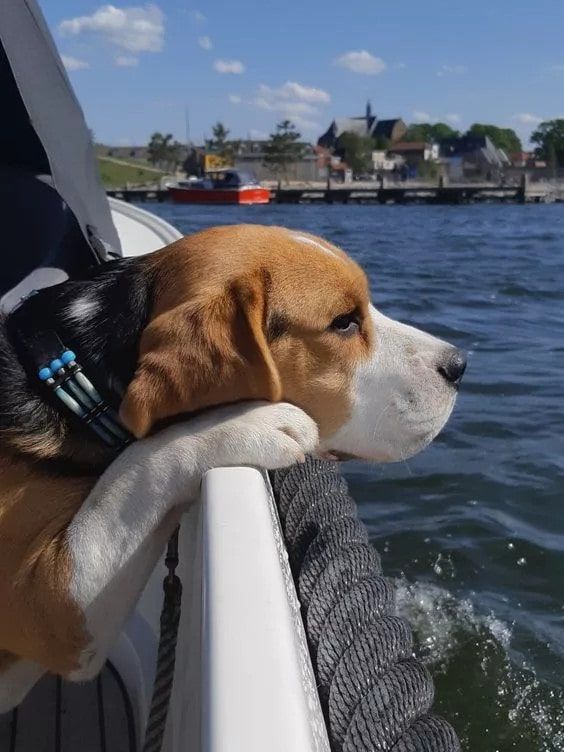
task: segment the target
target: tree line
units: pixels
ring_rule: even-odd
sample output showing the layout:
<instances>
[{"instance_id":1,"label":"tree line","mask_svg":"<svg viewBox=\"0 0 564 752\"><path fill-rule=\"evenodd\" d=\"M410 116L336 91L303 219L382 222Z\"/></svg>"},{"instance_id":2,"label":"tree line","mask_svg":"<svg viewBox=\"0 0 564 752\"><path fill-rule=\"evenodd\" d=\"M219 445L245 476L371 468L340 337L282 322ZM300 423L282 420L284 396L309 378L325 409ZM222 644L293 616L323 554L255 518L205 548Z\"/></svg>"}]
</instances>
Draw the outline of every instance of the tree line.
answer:
<instances>
[{"instance_id":1,"label":"tree line","mask_svg":"<svg viewBox=\"0 0 564 752\"><path fill-rule=\"evenodd\" d=\"M522 148L521 140L512 128L501 128L494 125L474 123L464 134L443 122L436 123L417 123L409 125L400 141L409 142L435 143L471 135L488 137L497 148L502 149L509 154L521 152ZM336 151L344 160L354 173L359 174L370 170L372 163L372 150L377 149L387 151L391 145L387 139L380 137L376 140L370 137L346 132L338 137Z\"/></svg>"},{"instance_id":2,"label":"tree line","mask_svg":"<svg viewBox=\"0 0 564 752\"><path fill-rule=\"evenodd\" d=\"M307 147L302 141L301 134L290 120L284 120L277 124L274 132L270 134L268 141L264 145L263 161L271 170L275 174L283 177L287 182L289 166L301 160ZM186 147L173 138L172 134L163 134L159 132L154 132L151 137L147 150L148 161L156 167L170 171L175 171L185 156ZM228 164L233 162L239 150L242 141L230 138L230 132L221 122L217 122L212 128L212 137L205 140L205 150L217 156Z\"/></svg>"},{"instance_id":3,"label":"tree line","mask_svg":"<svg viewBox=\"0 0 564 752\"><path fill-rule=\"evenodd\" d=\"M274 174L288 181L288 169L290 165L300 161L303 157L307 146L302 141L302 135L290 120L286 119L276 125L275 131L269 135L269 139L264 143L263 162ZM219 121L212 128L213 138L206 140L206 149L228 162L233 162L239 150L241 140L229 140L229 130Z\"/></svg>"},{"instance_id":4,"label":"tree line","mask_svg":"<svg viewBox=\"0 0 564 752\"><path fill-rule=\"evenodd\" d=\"M501 128L494 125L475 123L463 134L457 131L447 124L441 122L433 124L416 124L409 126L404 139L411 141L437 141L462 135L480 135L489 137L494 145L509 155L518 153L523 150L522 142L513 129L509 128ZM541 122L530 136L530 141L534 146L534 154L537 159L544 161L551 166L557 166L564 167L564 117Z\"/></svg>"},{"instance_id":5,"label":"tree line","mask_svg":"<svg viewBox=\"0 0 564 752\"><path fill-rule=\"evenodd\" d=\"M154 132L151 137L147 149L147 159L155 168L174 173L183 159L184 145L175 139L171 133L163 134L160 132Z\"/></svg>"},{"instance_id":6,"label":"tree line","mask_svg":"<svg viewBox=\"0 0 564 752\"><path fill-rule=\"evenodd\" d=\"M495 146L509 155L519 153L523 150L522 142L514 130L490 124L474 123L464 134L443 122L431 123L418 123L409 125L401 141L430 143L471 135L488 137ZM264 143L263 163L275 174L288 180L288 167L302 159L307 148L301 134L290 120L284 120L277 124L274 131ZM375 139L353 133L345 132L338 137L335 151L355 173L359 174L369 169L372 163L372 152L377 149L387 150L391 144L381 136ZM537 159L543 160L552 167L564 167L564 118L541 122L529 139L535 146L534 153ZM156 132L151 137L148 147L148 161L156 167L170 171L175 171L184 158L185 146L173 138L173 134ZM241 141L229 138L230 132L220 121L212 127L212 137L205 141L206 150L217 155L227 163L232 163L240 148Z\"/></svg>"},{"instance_id":7,"label":"tree line","mask_svg":"<svg viewBox=\"0 0 564 752\"><path fill-rule=\"evenodd\" d=\"M522 141L513 129L500 127L492 124L474 123L463 133L442 122L435 123L418 123L409 125L401 141L434 143L466 136L481 136L488 137L495 147L502 150L509 156L521 153L523 149ZM392 146L389 141L380 137L376 139L350 132L346 132L338 136L335 151L347 164L355 174L361 174L371 169L372 163L372 152L378 149L386 151ZM529 138L534 145L534 156L539 160L545 161L551 167L564 167L564 119L556 119L542 122Z\"/></svg>"},{"instance_id":8,"label":"tree line","mask_svg":"<svg viewBox=\"0 0 564 752\"><path fill-rule=\"evenodd\" d=\"M428 123L414 124L409 127L404 137L406 141L416 141L439 142L447 139L465 136L477 136L488 137L496 148L503 150L508 155L522 152L522 142L514 130L510 128L503 128L490 124L474 123L463 133L442 122L432 124Z\"/></svg>"}]
</instances>

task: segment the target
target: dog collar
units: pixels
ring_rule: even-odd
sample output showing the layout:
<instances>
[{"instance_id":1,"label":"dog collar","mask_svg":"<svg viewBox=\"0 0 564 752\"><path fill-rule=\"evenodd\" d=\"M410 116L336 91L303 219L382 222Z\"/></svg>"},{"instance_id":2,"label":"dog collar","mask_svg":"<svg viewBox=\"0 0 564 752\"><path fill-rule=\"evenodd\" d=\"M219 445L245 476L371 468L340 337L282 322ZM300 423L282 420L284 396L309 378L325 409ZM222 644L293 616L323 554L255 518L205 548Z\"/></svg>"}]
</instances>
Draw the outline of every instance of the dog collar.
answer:
<instances>
[{"instance_id":1,"label":"dog collar","mask_svg":"<svg viewBox=\"0 0 564 752\"><path fill-rule=\"evenodd\" d=\"M20 343L23 347L30 377L35 377L52 393L64 408L84 424L101 440L108 446L118 452L133 441L133 437L122 424L116 411L104 399L88 377L73 351L64 345L55 331L49 331L28 333L20 320L21 305L37 292L33 291L21 299L9 315L9 321L14 328Z\"/></svg>"},{"instance_id":2,"label":"dog collar","mask_svg":"<svg viewBox=\"0 0 564 752\"><path fill-rule=\"evenodd\" d=\"M132 435L128 432L122 424L117 413L107 404L86 375L78 362L73 351L63 347L59 355L48 363L41 366L37 372L37 376L71 412L79 418L102 440L109 446L119 451L129 444L133 439Z\"/></svg>"}]
</instances>

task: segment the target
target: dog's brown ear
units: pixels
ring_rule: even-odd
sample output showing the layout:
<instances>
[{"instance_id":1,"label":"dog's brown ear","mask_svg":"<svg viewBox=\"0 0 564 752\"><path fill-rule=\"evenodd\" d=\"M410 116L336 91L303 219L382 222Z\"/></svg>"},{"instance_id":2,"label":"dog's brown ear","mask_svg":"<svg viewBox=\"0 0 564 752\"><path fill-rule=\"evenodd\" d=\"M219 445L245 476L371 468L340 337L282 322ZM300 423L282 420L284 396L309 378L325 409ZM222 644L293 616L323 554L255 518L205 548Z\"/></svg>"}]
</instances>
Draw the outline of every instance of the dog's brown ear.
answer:
<instances>
[{"instance_id":1,"label":"dog's brown ear","mask_svg":"<svg viewBox=\"0 0 564 752\"><path fill-rule=\"evenodd\" d=\"M156 316L148 325L142 334L137 368L120 407L120 416L125 426L138 438L147 435L159 420L211 406L249 399L281 400L280 378L269 349L265 333L266 299L264 282L258 278L237 281L224 293L211 298L186 302Z\"/></svg>"}]
</instances>

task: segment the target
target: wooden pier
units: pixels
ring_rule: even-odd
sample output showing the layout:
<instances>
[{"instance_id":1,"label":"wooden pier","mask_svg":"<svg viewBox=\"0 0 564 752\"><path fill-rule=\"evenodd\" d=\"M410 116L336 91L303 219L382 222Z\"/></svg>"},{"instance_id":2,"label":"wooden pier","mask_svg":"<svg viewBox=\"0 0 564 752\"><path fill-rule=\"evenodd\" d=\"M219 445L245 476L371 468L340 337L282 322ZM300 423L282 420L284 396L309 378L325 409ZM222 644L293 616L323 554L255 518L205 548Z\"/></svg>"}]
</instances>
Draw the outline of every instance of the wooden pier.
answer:
<instances>
[{"instance_id":1,"label":"wooden pier","mask_svg":"<svg viewBox=\"0 0 564 752\"><path fill-rule=\"evenodd\" d=\"M110 189L106 190L106 195L115 198L120 199L129 203L134 202L157 202L161 203L169 200L169 193L167 189L163 189L157 188L153 189L143 188L124 188L122 189Z\"/></svg>"},{"instance_id":2,"label":"wooden pier","mask_svg":"<svg viewBox=\"0 0 564 752\"><path fill-rule=\"evenodd\" d=\"M433 204L451 205L483 202L510 203L525 203L527 195L521 186L504 187L478 186L421 187L417 186L380 188L356 188L353 186L324 189L298 188L283 188L274 190L272 198L273 203L295 204L310 203L343 204Z\"/></svg>"},{"instance_id":3,"label":"wooden pier","mask_svg":"<svg viewBox=\"0 0 564 752\"><path fill-rule=\"evenodd\" d=\"M544 203L564 200L564 194L552 192L546 185L532 187L524 178L519 185L468 184L446 185L441 181L435 185L406 184L383 187L378 184L313 186L287 187L279 186L271 189L272 193L271 203L288 204L324 203L329 204L404 204L457 205L475 203ZM170 200L169 190L158 188L124 188L107 190L107 195L129 202L162 202Z\"/></svg>"}]
</instances>

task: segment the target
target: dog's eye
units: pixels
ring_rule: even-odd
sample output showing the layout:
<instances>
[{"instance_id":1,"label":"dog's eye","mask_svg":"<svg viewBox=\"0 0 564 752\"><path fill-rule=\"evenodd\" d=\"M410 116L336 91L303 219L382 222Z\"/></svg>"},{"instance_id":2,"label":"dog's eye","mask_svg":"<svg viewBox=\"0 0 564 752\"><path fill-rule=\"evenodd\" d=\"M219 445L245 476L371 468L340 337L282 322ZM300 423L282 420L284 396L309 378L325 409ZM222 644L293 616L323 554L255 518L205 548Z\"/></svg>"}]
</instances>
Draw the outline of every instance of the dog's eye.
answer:
<instances>
[{"instance_id":1,"label":"dog's eye","mask_svg":"<svg viewBox=\"0 0 564 752\"><path fill-rule=\"evenodd\" d=\"M331 323L329 329L343 335L350 336L356 334L360 329L360 322L358 313L356 310L351 312L337 316Z\"/></svg>"}]
</instances>

